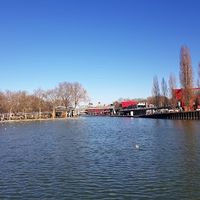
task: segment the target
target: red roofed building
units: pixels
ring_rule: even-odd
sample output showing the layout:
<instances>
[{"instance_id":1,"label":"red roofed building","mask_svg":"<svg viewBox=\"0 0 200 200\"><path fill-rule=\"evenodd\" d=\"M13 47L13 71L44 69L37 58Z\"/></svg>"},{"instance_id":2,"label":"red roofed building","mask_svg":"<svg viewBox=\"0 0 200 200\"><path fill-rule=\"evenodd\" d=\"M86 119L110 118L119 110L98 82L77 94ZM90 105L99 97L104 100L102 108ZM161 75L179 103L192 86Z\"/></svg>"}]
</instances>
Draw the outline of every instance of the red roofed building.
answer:
<instances>
[{"instance_id":1,"label":"red roofed building","mask_svg":"<svg viewBox=\"0 0 200 200\"><path fill-rule=\"evenodd\" d=\"M194 109L194 105L197 109L198 108L200 107L200 88L192 88L193 96L190 101L190 109ZM174 90L174 95L177 101L179 101L181 103L181 107L183 107L184 109L185 104L183 95L184 91L184 89L180 88L182 89L174 89L173 92Z\"/></svg>"},{"instance_id":2,"label":"red roofed building","mask_svg":"<svg viewBox=\"0 0 200 200\"><path fill-rule=\"evenodd\" d=\"M183 89L174 89L174 93L177 100L182 100L183 98Z\"/></svg>"},{"instance_id":3,"label":"red roofed building","mask_svg":"<svg viewBox=\"0 0 200 200\"><path fill-rule=\"evenodd\" d=\"M131 100L129 101L122 101L121 104L122 108L134 107L138 105L137 104L138 102Z\"/></svg>"}]
</instances>

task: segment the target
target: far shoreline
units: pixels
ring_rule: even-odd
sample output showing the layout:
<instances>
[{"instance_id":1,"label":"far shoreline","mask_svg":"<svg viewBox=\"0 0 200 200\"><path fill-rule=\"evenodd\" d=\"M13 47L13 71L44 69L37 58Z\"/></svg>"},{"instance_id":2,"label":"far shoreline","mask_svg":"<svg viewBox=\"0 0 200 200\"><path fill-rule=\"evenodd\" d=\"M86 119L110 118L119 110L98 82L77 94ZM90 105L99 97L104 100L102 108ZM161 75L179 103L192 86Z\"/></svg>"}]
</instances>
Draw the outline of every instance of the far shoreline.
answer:
<instances>
[{"instance_id":1,"label":"far shoreline","mask_svg":"<svg viewBox=\"0 0 200 200\"><path fill-rule=\"evenodd\" d=\"M13 120L6 120L0 121L0 124L7 123L12 123L17 122L15 123L22 122L27 122L42 121L62 121L67 120L71 119L69 120L74 119L72 120L80 118L78 117L69 117L67 118L53 118L39 119L27 119Z\"/></svg>"}]
</instances>

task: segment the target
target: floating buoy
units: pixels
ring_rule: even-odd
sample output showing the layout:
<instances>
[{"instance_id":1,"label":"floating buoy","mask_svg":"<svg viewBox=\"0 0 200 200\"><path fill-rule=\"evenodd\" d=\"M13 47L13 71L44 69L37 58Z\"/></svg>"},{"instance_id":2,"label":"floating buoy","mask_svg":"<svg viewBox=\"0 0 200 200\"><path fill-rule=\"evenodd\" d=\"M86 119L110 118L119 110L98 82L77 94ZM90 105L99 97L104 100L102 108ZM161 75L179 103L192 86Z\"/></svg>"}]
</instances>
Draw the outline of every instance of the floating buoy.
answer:
<instances>
[{"instance_id":1,"label":"floating buoy","mask_svg":"<svg viewBox=\"0 0 200 200\"><path fill-rule=\"evenodd\" d=\"M135 146L136 149L139 149L139 145L137 143Z\"/></svg>"}]
</instances>

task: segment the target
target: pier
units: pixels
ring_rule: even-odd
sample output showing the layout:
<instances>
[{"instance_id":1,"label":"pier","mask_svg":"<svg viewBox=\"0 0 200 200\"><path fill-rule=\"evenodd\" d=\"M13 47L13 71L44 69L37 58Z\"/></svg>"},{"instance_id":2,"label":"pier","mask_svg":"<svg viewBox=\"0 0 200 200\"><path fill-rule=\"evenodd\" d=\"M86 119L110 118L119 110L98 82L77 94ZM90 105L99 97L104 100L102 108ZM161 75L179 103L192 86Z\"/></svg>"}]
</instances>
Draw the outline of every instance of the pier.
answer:
<instances>
[{"instance_id":1,"label":"pier","mask_svg":"<svg viewBox=\"0 0 200 200\"><path fill-rule=\"evenodd\" d=\"M181 120L200 120L200 110L184 111L180 109L172 109L169 107L144 107L140 108L136 107L129 108L131 107L126 108L122 108L122 107L117 109L116 110L114 106L104 106L100 107L96 107L88 108L85 111L86 114L93 116L103 116L122 117L126 117L143 118L162 119Z\"/></svg>"},{"instance_id":2,"label":"pier","mask_svg":"<svg viewBox=\"0 0 200 200\"><path fill-rule=\"evenodd\" d=\"M148 115L139 116L142 118L147 118L160 119L164 119L181 120L200 120L200 111L190 111L186 112L180 112L164 113L159 113Z\"/></svg>"}]
</instances>

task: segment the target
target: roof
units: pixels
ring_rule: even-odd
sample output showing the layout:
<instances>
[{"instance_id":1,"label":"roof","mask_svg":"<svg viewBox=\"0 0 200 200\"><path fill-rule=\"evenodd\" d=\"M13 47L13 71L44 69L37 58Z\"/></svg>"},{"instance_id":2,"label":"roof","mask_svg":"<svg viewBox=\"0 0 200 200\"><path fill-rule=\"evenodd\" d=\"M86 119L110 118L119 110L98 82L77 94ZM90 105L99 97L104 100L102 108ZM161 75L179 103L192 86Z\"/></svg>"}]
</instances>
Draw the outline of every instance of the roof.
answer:
<instances>
[{"instance_id":1,"label":"roof","mask_svg":"<svg viewBox=\"0 0 200 200\"><path fill-rule=\"evenodd\" d=\"M133 101L123 101L121 102L122 108L126 108L130 106L136 106L137 104L137 102L132 100Z\"/></svg>"}]
</instances>

